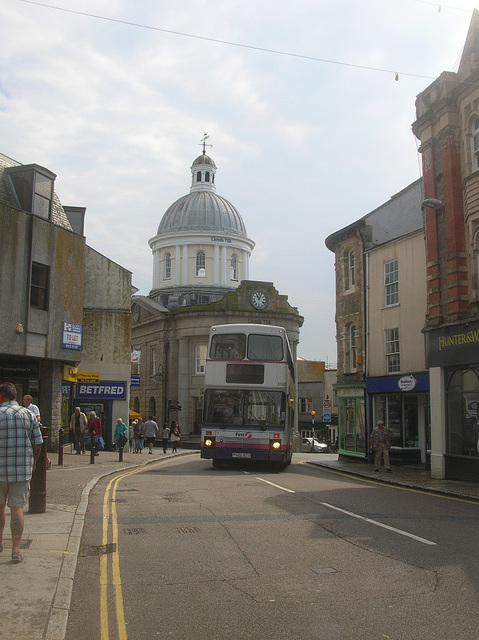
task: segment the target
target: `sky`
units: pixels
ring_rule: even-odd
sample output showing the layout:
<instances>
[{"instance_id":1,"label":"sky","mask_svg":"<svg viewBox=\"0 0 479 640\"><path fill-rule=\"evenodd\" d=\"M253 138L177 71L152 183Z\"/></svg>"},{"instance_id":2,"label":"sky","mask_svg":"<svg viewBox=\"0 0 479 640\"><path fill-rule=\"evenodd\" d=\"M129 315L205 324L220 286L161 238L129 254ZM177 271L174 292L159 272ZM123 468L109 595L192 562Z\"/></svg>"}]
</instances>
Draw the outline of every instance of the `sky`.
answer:
<instances>
[{"instance_id":1,"label":"sky","mask_svg":"<svg viewBox=\"0 0 479 640\"><path fill-rule=\"evenodd\" d=\"M146 296L152 287L152 254L147 241L155 235L163 214L172 203L190 191L192 162L201 152L200 140L209 133L207 152L217 164L216 190L237 208L255 245L250 261L250 279L271 282L304 317L298 352L304 358L336 364L334 256L325 246L325 238L368 213L421 176L419 146L412 132L416 97L443 71L457 71L475 1L450 0L444 5L424 0L298 0L294 3L275 0L74 0L56 0L42 3L23 0L0 0L0 152L23 164L38 163L57 174L56 191L63 205L86 206L85 233L88 245L131 271L133 284Z\"/></svg>"}]
</instances>

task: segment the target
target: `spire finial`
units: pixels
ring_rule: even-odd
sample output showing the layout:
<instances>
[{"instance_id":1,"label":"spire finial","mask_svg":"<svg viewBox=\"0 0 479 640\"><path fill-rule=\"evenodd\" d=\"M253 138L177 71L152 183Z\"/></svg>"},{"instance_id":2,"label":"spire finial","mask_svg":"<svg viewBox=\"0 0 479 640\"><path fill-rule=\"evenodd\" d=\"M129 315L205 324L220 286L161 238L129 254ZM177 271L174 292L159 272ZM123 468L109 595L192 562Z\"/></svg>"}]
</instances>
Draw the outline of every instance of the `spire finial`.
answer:
<instances>
[{"instance_id":1,"label":"spire finial","mask_svg":"<svg viewBox=\"0 0 479 640\"><path fill-rule=\"evenodd\" d=\"M206 141L209 137L209 135L205 132L203 137L201 140L200 145L204 146L203 147L203 155L206 155L206 147L208 146L212 147L214 145L208 144L207 145Z\"/></svg>"}]
</instances>

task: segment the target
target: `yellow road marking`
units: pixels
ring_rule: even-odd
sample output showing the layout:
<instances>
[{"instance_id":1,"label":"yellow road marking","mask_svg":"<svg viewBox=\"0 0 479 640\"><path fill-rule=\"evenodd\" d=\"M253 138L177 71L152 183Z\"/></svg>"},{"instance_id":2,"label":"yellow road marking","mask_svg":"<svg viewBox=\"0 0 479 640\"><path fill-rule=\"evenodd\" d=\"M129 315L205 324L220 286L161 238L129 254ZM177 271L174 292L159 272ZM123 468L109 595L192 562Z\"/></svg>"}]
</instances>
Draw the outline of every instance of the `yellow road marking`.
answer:
<instances>
[{"instance_id":1,"label":"yellow road marking","mask_svg":"<svg viewBox=\"0 0 479 640\"><path fill-rule=\"evenodd\" d=\"M144 471L145 467L127 471L112 479L108 484L104 494L102 516L103 521L102 538L102 546L107 546L111 523L113 550L111 555L112 561L112 582L115 596L114 600L115 604L117 628L119 640L127 640L127 635L124 612L120 570L118 542L118 530L117 511L115 502L117 487L120 481L127 477ZM104 553L100 557L100 633L101 640L109 640L108 593L108 554ZM167 459L148 465L149 469L169 461Z\"/></svg>"}]
</instances>

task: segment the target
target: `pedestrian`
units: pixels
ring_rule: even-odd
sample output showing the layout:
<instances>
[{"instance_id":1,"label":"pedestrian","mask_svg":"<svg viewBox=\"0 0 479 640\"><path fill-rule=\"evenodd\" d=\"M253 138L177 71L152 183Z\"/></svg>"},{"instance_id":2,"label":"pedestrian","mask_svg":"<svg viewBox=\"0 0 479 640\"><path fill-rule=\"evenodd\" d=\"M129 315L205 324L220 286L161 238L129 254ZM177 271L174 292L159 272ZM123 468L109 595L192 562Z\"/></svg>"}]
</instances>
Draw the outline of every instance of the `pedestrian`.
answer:
<instances>
[{"instance_id":1,"label":"pedestrian","mask_svg":"<svg viewBox=\"0 0 479 640\"><path fill-rule=\"evenodd\" d=\"M85 453L85 444L84 433L88 428L88 421L86 415L81 411L80 407L75 407L74 412L71 417L70 424L70 428L74 435L75 450L78 455Z\"/></svg>"},{"instance_id":2,"label":"pedestrian","mask_svg":"<svg viewBox=\"0 0 479 640\"><path fill-rule=\"evenodd\" d=\"M3 532L5 524L5 507L7 503L11 513L11 520L10 525L12 541L12 561L16 563L22 562L23 557L19 550L24 528L24 509L27 502L31 477L41 450L43 440L39 424L31 411L19 406L16 400L16 388L11 382L0 383L0 552L3 551Z\"/></svg>"},{"instance_id":3,"label":"pedestrian","mask_svg":"<svg viewBox=\"0 0 479 640\"><path fill-rule=\"evenodd\" d=\"M101 444L100 438L102 437L102 427L101 422L99 418L94 411L90 411L88 419L88 430L90 434L91 440L91 447L95 449L95 456L99 456L99 448Z\"/></svg>"},{"instance_id":4,"label":"pedestrian","mask_svg":"<svg viewBox=\"0 0 479 640\"><path fill-rule=\"evenodd\" d=\"M390 443L389 430L384 428L384 421L379 420L376 427L373 429L370 440L370 449L374 451L375 455L374 460L375 472L378 472L380 465L382 455L384 462L384 466L387 472L391 472L389 456Z\"/></svg>"},{"instance_id":5,"label":"pedestrian","mask_svg":"<svg viewBox=\"0 0 479 640\"><path fill-rule=\"evenodd\" d=\"M135 449L135 453L142 453L143 445L143 430L144 426L141 417L139 417L134 427Z\"/></svg>"},{"instance_id":6,"label":"pedestrian","mask_svg":"<svg viewBox=\"0 0 479 640\"><path fill-rule=\"evenodd\" d=\"M39 407L33 403L33 399L31 395L24 395L22 399L22 403L23 407L27 408L34 416L37 421L38 425L41 426L41 417ZM47 456L47 469L51 469L52 464L51 459Z\"/></svg>"},{"instance_id":7,"label":"pedestrian","mask_svg":"<svg viewBox=\"0 0 479 640\"><path fill-rule=\"evenodd\" d=\"M157 424L152 415L148 417L150 418L144 423L143 428L143 435L147 442L149 451L147 452L152 455L155 440L158 435L159 429Z\"/></svg>"},{"instance_id":8,"label":"pedestrian","mask_svg":"<svg viewBox=\"0 0 479 640\"><path fill-rule=\"evenodd\" d=\"M179 427L178 422L174 421L171 422L170 433L170 439L172 443L172 453L177 453L177 445L180 440L181 436L181 432Z\"/></svg>"},{"instance_id":9,"label":"pedestrian","mask_svg":"<svg viewBox=\"0 0 479 640\"><path fill-rule=\"evenodd\" d=\"M168 426L168 423L164 423L161 432L162 446L164 454L168 453L167 452L168 442L170 434L170 430Z\"/></svg>"},{"instance_id":10,"label":"pedestrian","mask_svg":"<svg viewBox=\"0 0 479 640\"><path fill-rule=\"evenodd\" d=\"M137 422L136 420L133 420L130 425L128 431L129 450L129 454L130 453L134 452L134 438L135 440L134 431L134 427Z\"/></svg>"},{"instance_id":11,"label":"pedestrian","mask_svg":"<svg viewBox=\"0 0 479 640\"><path fill-rule=\"evenodd\" d=\"M123 449L125 444L128 440L128 428L121 418L118 418L114 434L114 440L116 444L119 449Z\"/></svg>"}]
</instances>

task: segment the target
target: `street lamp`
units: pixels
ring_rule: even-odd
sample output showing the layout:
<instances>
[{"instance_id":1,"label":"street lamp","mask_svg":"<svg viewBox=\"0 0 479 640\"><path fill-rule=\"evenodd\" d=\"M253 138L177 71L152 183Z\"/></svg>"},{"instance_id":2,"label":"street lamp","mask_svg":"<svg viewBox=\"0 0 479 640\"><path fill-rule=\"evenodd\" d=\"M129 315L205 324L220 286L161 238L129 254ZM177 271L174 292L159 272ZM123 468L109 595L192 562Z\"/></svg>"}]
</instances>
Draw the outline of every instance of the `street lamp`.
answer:
<instances>
[{"instance_id":1,"label":"street lamp","mask_svg":"<svg viewBox=\"0 0 479 640\"><path fill-rule=\"evenodd\" d=\"M311 412L311 419L312 431L312 435L311 452L314 452L314 426L315 412L313 409Z\"/></svg>"}]
</instances>

